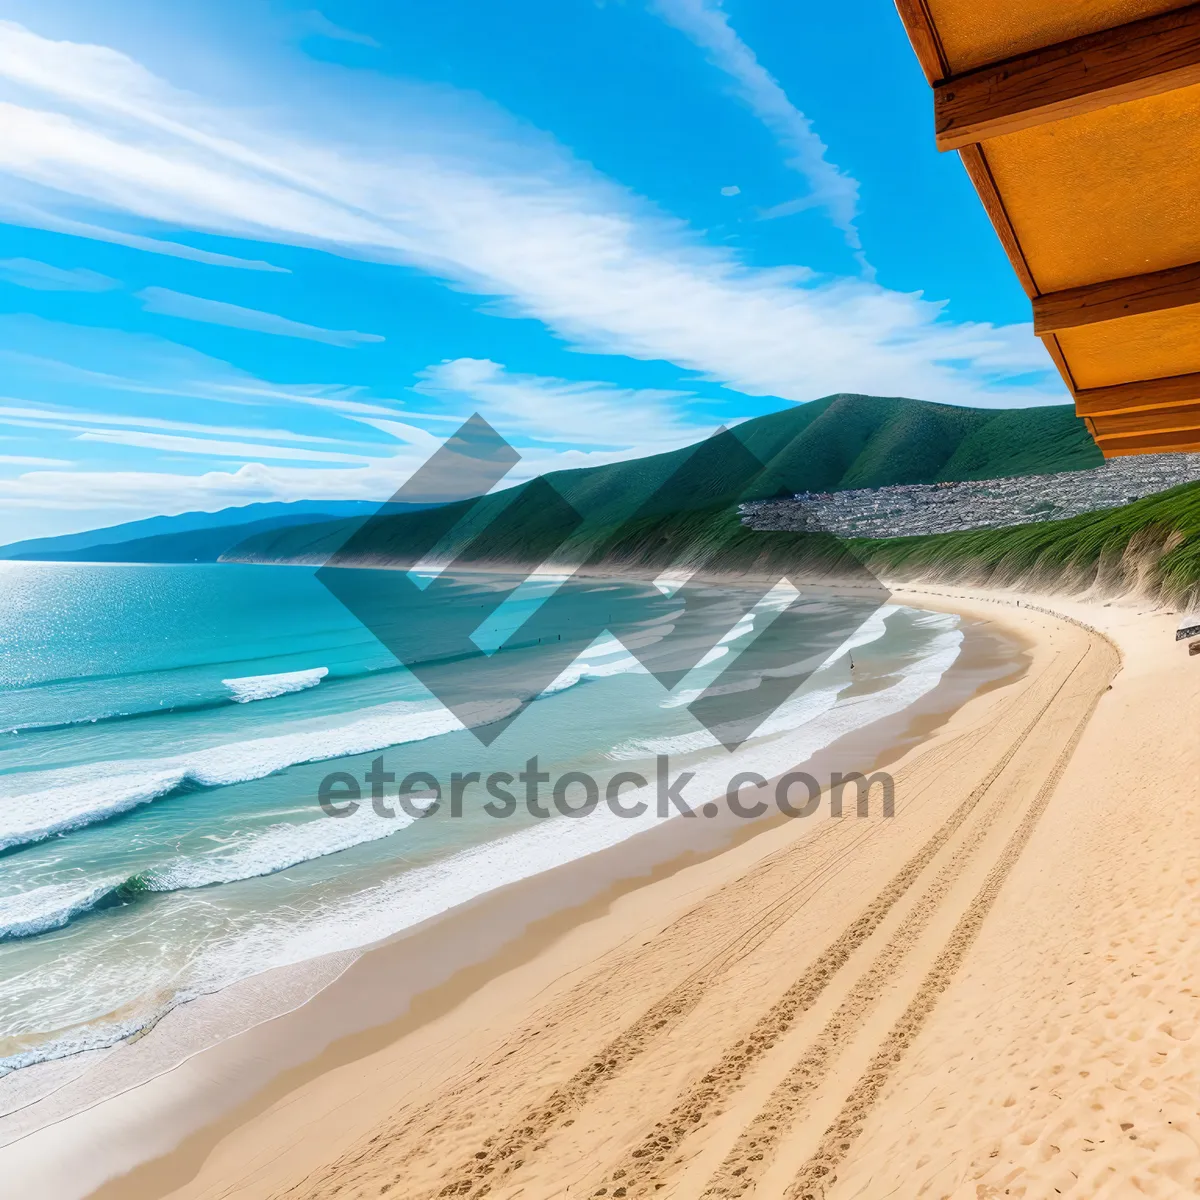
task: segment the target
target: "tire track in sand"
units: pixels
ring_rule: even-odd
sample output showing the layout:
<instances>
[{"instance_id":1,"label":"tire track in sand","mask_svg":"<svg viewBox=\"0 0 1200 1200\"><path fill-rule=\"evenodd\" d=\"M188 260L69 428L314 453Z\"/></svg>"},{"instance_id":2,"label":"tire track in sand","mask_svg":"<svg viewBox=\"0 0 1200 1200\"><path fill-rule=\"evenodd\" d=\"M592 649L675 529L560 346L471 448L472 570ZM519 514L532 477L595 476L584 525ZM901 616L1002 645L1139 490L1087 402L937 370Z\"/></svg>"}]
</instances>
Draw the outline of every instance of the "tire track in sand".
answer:
<instances>
[{"instance_id":1,"label":"tire track in sand","mask_svg":"<svg viewBox=\"0 0 1200 1200\"><path fill-rule=\"evenodd\" d=\"M1008 798L1002 795L992 804L925 893L888 944L856 984L810 1046L792 1066L755 1117L740 1135L702 1194L702 1200L742 1197L755 1188L770 1164L773 1153L802 1114L813 1094L817 1091L846 1042L845 1031L860 1027L881 998L909 951L917 944L933 917L1008 804ZM1070 738L1063 753L1069 758L1074 743ZM1075 670L1084 665L1085 654ZM1059 691L1071 681L1067 677ZM1082 723L1090 717L1090 707ZM1071 736L1077 741L1078 729Z\"/></svg>"},{"instance_id":2,"label":"tire track in sand","mask_svg":"<svg viewBox=\"0 0 1200 1200\"><path fill-rule=\"evenodd\" d=\"M339 1190L352 1189L345 1171L361 1178L392 1147L407 1141L412 1147L393 1161L388 1189L405 1183L406 1169L438 1153L436 1135L464 1120L479 1120L480 1095L474 1095L491 1062L513 1070L513 1055L539 1051L554 1027L593 1003L596 990L617 986L619 976L644 969L644 963L674 940L695 941L697 922L704 922L714 902L727 912L743 908L742 891L752 892L763 878L774 874L791 881L769 905L757 909L764 917L750 927L741 922L737 931L639 1020L637 1032L644 1033L647 1024L655 1036L635 1041L641 1053L663 1037L702 1000L705 988L752 953L760 943L789 920L815 890L878 833L878 826L866 827L840 847L827 845L840 826L831 822L817 828L811 837L766 855L746 875L728 882L719 893L686 912L614 967L603 969L583 980L551 1014L536 1014L527 1027L505 1041L488 1059L469 1068L469 1077L437 1100L420 1106L389 1131L380 1130L342 1158L286 1191L287 1196L324 1196L334 1174L340 1178ZM946 761L971 753L987 732L986 727L969 730L928 751L896 777L898 783L909 774L934 775ZM589 1060L589 1064L568 1082L577 1103L583 1103L592 1090L616 1073L609 1067L617 1042L628 1041L629 1029ZM449 1178L461 1188L464 1175L483 1160L461 1162ZM531 1105L522 1131L532 1138L539 1112ZM414 1191L411 1197L442 1195L441 1185ZM922 781L912 796L919 798L932 788L932 782ZM804 874L797 882L794 875L796 864L803 864ZM495 1136L483 1140L485 1150L498 1144ZM828 851L815 868L809 860ZM536 1063L522 1069L536 1073Z\"/></svg>"},{"instance_id":3,"label":"tire track in sand","mask_svg":"<svg viewBox=\"0 0 1200 1200\"><path fill-rule=\"evenodd\" d=\"M636 1146L626 1152L591 1193L593 1197L629 1198L652 1194L660 1187L665 1162L687 1136L699 1128L710 1111L740 1087L743 1077L789 1030L796 1020L814 1004L835 973L868 937L969 816L1028 739L1090 653L1090 644L978 785L927 842L877 896L860 917L832 944L755 1024L750 1033L727 1050L716 1066L683 1093L666 1117L657 1122ZM891 975L902 956L898 955L892 961ZM904 938L905 948L916 938ZM939 896L949 890L952 878Z\"/></svg>"},{"instance_id":4,"label":"tire track in sand","mask_svg":"<svg viewBox=\"0 0 1200 1200\"><path fill-rule=\"evenodd\" d=\"M716 982L808 903L812 890L833 875L879 833L875 824L849 836L842 822L826 822L810 835L763 858L749 871L680 916L639 947L613 952L616 959L573 987L552 1009L535 1014L491 1053L466 1068L458 1083L375 1130L338 1158L286 1190L287 1196L373 1195L399 1187L408 1200L444 1195L483 1196L543 1147L545 1139L558 1128L569 1125L596 1091L642 1054L665 1042ZM591 1055L566 1084L530 1099L531 1083L557 1062L554 1029L593 1007L598 988L604 994L625 976L641 977L665 955L677 956L680 938L694 945L697 921L711 934L732 924L727 917L749 903L759 915L754 923L738 922L735 936L721 939L719 949L645 1011L640 1019ZM908 811L919 813L936 793L943 768L950 762L969 761L994 733L991 723L975 726L926 749L896 773L897 784L909 776L916 787L906 791ZM1062 667L1040 673L1006 702L992 720L1011 720L1045 696ZM522 1078L524 1121L502 1118L515 1107L503 1093L483 1084L494 1066L509 1078ZM918 854L920 868L967 817L971 800L954 812ZM876 902L845 935L860 943L886 914ZM472 1125L481 1131L468 1159L462 1137ZM835 966L840 940L812 973ZM768 879L773 894L770 905L762 907L762 882ZM911 863L899 873L907 887L914 876ZM899 888L884 889L892 901L899 899ZM747 900L740 899L743 886L751 884Z\"/></svg>"},{"instance_id":5,"label":"tire track in sand","mask_svg":"<svg viewBox=\"0 0 1200 1200\"><path fill-rule=\"evenodd\" d=\"M440 1197L484 1197L491 1187L526 1162L519 1152L543 1139L558 1125L585 1104L590 1094L671 1032L698 1006L714 982L754 951L795 914L799 894L807 892L849 858L874 831L869 830L847 845L814 876L795 886L763 912L764 917L747 928L653 1006L540 1103L526 1111L500 1139L487 1138L471 1159L465 1160L435 1194ZM818 960L823 982L878 925L918 872L914 859L888 889L885 903L880 896ZM932 842L937 840L937 849L951 835L968 813L964 803L918 854L923 866ZM788 850L761 865L775 867Z\"/></svg>"},{"instance_id":6,"label":"tire track in sand","mask_svg":"<svg viewBox=\"0 0 1200 1200\"><path fill-rule=\"evenodd\" d=\"M933 1010L969 950L1011 870L1020 857L1065 770L1105 688L1099 688L1023 818L984 883L960 919L908 1007L889 1032L822 1139L818 1149L798 1171L784 1195L784 1200L822 1200L837 1181L836 1169L851 1150L897 1065ZM1105 645L1117 666L1116 649L1100 634L1095 645Z\"/></svg>"},{"instance_id":7,"label":"tire track in sand","mask_svg":"<svg viewBox=\"0 0 1200 1200\"><path fill-rule=\"evenodd\" d=\"M982 780L837 939L816 958L776 1004L697 1086L636 1146L612 1174L615 1195L628 1195L634 1177L649 1174L718 1097L735 1088L745 1070L760 1058L817 999L842 966L869 937L966 820L1058 696L1060 683ZM757 920L736 942L739 952L726 951L675 988L543 1100L531 1107L498 1138L490 1138L445 1177L436 1196L480 1198L527 1161L527 1151L538 1147L556 1127L579 1111L591 1094L664 1037L697 1007L716 977L747 955L794 914L790 893L774 905L776 910L767 920ZM592 1193L602 1197L608 1189Z\"/></svg>"}]
</instances>

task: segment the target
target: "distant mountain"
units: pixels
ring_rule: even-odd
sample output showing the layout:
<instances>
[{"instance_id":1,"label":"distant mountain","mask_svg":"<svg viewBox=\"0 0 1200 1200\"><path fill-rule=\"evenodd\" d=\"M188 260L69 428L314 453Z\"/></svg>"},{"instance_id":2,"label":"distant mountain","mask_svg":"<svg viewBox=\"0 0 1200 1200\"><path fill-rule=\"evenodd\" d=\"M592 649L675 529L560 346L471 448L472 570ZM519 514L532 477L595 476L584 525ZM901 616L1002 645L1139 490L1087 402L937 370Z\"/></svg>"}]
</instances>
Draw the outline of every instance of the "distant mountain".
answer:
<instances>
[{"instance_id":1,"label":"distant mountain","mask_svg":"<svg viewBox=\"0 0 1200 1200\"><path fill-rule=\"evenodd\" d=\"M228 508L213 513L193 512L172 516L159 516L76 534L28 540L0 547L0 560L127 562L213 562L228 549L251 534L289 526L368 516L380 509L379 503L371 501L308 500L292 502L263 502ZM397 505L395 511L413 511L423 506Z\"/></svg>"},{"instance_id":2,"label":"distant mountain","mask_svg":"<svg viewBox=\"0 0 1200 1200\"><path fill-rule=\"evenodd\" d=\"M737 426L733 435L765 466L755 497L913 483L930 483L1050 473L1095 467L1104 461L1083 423L1069 406L998 410L956 407L903 398L840 394L749 420ZM564 549L580 548L635 509L640 499L652 495L694 450L690 448L604 466L551 473L545 478L586 520ZM256 532L224 554L227 560L321 562L347 541L355 526L341 521ZM401 515L371 522L354 549L366 561L401 561L435 519L441 526L451 514L450 505L435 518L430 514ZM717 460L709 471L690 478L688 493L672 500L673 511L694 511L730 502ZM475 506L463 530L480 530L533 484L490 495ZM519 537L510 530L503 546L484 536L472 546L471 555L481 561L522 558ZM554 543L553 529L539 529L537 536ZM465 514L473 502L453 507Z\"/></svg>"},{"instance_id":3,"label":"distant mountain","mask_svg":"<svg viewBox=\"0 0 1200 1200\"><path fill-rule=\"evenodd\" d=\"M947 406L904 398L839 394L749 420L736 427L735 437L766 466L759 488L761 496L1056 472L1094 467L1104 461L1082 422L1069 406L998 410ZM382 510L374 501L272 502L147 519L77 534L30 540L0 547L0 559L68 561L193 562L232 560L320 562L343 543L365 518ZM686 449L609 465L552 473L547 480L586 518L580 539L623 517L640 498L652 494L693 451ZM397 506L370 526L378 558L402 557L408 534L426 527L418 506ZM691 478L689 495L675 498L679 509L700 509L726 500L718 468L710 478ZM491 495L475 508L469 525L481 528L530 484ZM520 549L510 537L505 554ZM553 529L541 531L553 541Z\"/></svg>"}]
</instances>

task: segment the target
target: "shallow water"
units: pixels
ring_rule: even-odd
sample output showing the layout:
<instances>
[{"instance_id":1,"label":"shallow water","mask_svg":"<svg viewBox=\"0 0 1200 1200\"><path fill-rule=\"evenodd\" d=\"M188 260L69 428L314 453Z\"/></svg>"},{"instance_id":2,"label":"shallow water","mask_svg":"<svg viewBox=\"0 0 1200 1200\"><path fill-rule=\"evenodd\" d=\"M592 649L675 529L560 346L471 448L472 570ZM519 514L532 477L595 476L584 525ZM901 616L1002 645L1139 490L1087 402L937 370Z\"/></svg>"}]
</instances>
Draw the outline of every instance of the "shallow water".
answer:
<instances>
[{"instance_id":1,"label":"shallow water","mask_svg":"<svg viewBox=\"0 0 1200 1200\"><path fill-rule=\"evenodd\" d=\"M404 635L446 673L407 669L321 585L311 568L231 565L163 566L3 563L0 572L0 864L0 1071L115 1041L182 1001L265 969L377 940L490 890L612 844L657 823L655 775L665 754L671 779L692 772L685 797L699 806L748 765L768 776L803 761L844 734L900 711L933 689L959 653L958 618L890 605L853 616L854 632L732 754L686 705L759 634L786 658L776 616L792 598L724 587L714 592L720 635L695 669L668 691L639 661L673 629L671 597L644 585L606 580L556 605L566 642L522 637L557 581L532 580L496 609L495 596L515 581L498 575L442 578L439 603L413 615ZM633 771L650 782L642 792L629 784L621 802L650 799L646 814L621 820L602 805L578 820L555 812L546 782L538 795L550 818L530 815L520 774L533 757L552 780L587 771L602 796L614 774ZM501 661L520 679L552 679L487 746L426 688L477 689L481 713ZM421 816L432 795L401 809L392 780L376 813L364 777L377 759L394 778L427 771L444 791L434 814ZM321 783L333 771L359 780L361 804L348 817L330 818L317 803ZM473 638L488 659L446 653L442 631L475 610L492 614ZM452 813L450 779L480 773ZM812 601L813 620L846 617L827 601ZM513 777L490 795L481 782L499 771ZM564 795L573 807L587 798L578 780ZM579 634L609 621L622 634Z\"/></svg>"}]
</instances>

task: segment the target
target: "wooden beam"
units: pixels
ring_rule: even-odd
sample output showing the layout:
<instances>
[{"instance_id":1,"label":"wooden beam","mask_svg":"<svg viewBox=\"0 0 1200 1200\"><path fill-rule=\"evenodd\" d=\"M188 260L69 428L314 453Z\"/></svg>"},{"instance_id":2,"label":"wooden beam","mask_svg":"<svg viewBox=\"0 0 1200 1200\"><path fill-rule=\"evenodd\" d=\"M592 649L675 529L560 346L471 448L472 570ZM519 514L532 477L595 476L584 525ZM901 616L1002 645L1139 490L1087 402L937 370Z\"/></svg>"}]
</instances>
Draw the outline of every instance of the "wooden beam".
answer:
<instances>
[{"instance_id":1,"label":"wooden beam","mask_svg":"<svg viewBox=\"0 0 1200 1200\"><path fill-rule=\"evenodd\" d=\"M1193 430L1168 433L1150 434L1129 438L1100 439L1098 444L1105 458L1119 457L1155 453L1182 452L1193 452L1200 451L1200 430Z\"/></svg>"},{"instance_id":2,"label":"wooden beam","mask_svg":"<svg viewBox=\"0 0 1200 1200\"><path fill-rule=\"evenodd\" d=\"M1200 373L1187 374L1079 390L1075 391L1076 413L1084 417L1097 417L1200 402Z\"/></svg>"},{"instance_id":3,"label":"wooden beam","mask_svg":"<svg viewBox=\"0 0 1200 1200\"><path fill-rule=\"evenodd\" d=\"M949 76L949 66L933 21L925 0L895 0L896 8L928 82L932 85Z\"/></svg>"},{"instance_id":4,"label":"wooden beam","mask_svg":"<svg viewBox=\"0 0 1200 1200\"><path fill-rule=\"evenodd\" d=\"M1151 433L1171 433L1186 430L1200 430L1200 403L1146 411L1090 418L1094 436L1097 440L1126 437Z\"/></svg>"},{"instance_id":5,"label":"wooden beam","mask_svg":"<svg viewBox=\"0 0 1200 1200\"><path fill-rule=\"evenodd\" d=\"M1200 303L1200 262L1134 276L1084 285L1036 297L1032 300L1035 334L1043 335L1059 330Z\"/></svg>"},{"instance_id":6,"label":"wooden beam","mask_svg":"<svg viewBox=\"0 0 1200 1200\"><path fill-rule=\"evenodd\" d=\"M1072 373L1056 336L1052 333L1041 336L1043 343L1060 374L1070 393L1074 396L1078 389Z\"/></svg>"},{"instance_id":7,"label":"wooden beam","mask_svg":"<svg viewBox=\"0 0 1200 1200\"><path fill-rule=\"evenodd\" d=\"M947 150L1113 105L1200 83L1200 4L1193 5L1037 50L946 80L935 87L935 130L938 149Z\"/></svg>"},{"instance_id":8,"label":"wooden beam","mask_svg":"<svg viewBox=\"0 0 1200 1200\"><path fill-rule=\"evenodd\" d=\"M980 147L972 145L963 148L960 155L963 164L979 196L1014 269L1027 295L1031 298L1040 294L987 162L984 152Z\"/></svg>"}]
</instances>

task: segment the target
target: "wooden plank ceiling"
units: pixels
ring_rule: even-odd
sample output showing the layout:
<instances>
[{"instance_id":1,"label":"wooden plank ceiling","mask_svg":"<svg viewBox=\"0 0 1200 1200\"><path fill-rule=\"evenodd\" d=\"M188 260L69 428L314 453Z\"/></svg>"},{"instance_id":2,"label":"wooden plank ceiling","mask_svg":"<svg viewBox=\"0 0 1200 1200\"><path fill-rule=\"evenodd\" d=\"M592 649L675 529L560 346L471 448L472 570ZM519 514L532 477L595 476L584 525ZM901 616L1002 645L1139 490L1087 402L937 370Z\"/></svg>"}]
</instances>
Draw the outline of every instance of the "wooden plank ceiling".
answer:
<instances>
[{"instance_id":1,"label":"wooden plank ceiling","mask_svg":"<svg viewBox=\"0 0 1200 1200\"><path fill-rule=\"evenodd\" d=\"M932 92L937 147L958 151L1033 307L1034 325L1106 457L1166 451L1200 451L1200 3L1185 6L1161 0L895 0Z\"/></svg>"}]
</instances>

